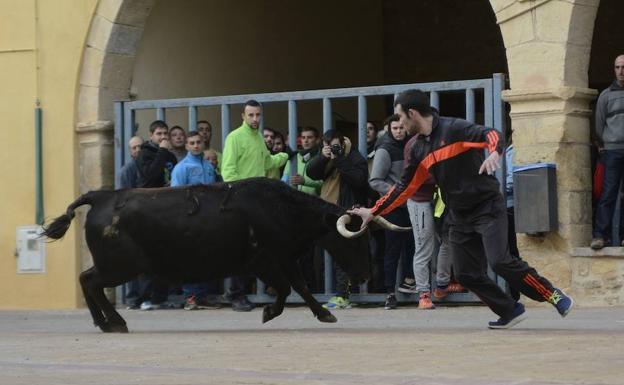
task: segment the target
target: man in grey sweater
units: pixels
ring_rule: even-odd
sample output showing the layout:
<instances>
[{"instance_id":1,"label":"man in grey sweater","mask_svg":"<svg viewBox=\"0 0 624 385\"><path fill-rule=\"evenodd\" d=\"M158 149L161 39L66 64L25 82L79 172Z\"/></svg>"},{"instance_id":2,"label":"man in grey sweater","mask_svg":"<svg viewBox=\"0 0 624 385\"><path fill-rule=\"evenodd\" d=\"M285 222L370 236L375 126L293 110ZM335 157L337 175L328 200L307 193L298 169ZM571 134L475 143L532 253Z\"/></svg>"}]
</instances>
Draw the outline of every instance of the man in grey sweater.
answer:
<instances>
[{"instance_id":1,"label":"man in grey sweater","mask_svg":"<svg viewBox=\"0 0 624 385\"><path fill-rule=\"evenodd\" d=\"M609 238L609 232L620 184L624 173L624 54L615 58L614 69L616 79L609 88L605 89L599 96L596 107L596 134L602 144L601 158L605 168L602 194L596 212L593 238L591 244L591 249L601 249L605 244L605 239Z\"/></svg>"}]
</instances>

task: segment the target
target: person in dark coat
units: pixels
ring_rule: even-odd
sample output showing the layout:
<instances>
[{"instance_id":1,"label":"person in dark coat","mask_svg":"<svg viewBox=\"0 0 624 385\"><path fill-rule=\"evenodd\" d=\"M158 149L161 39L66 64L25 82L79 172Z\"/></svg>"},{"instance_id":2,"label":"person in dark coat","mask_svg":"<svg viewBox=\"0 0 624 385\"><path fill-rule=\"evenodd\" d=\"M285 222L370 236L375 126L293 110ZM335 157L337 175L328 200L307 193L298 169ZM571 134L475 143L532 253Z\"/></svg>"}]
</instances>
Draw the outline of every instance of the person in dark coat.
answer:
<instances>
[{"instance_id":1,"label":"person in dark coat","mask_svg":"<svg viewBox=\"0 0 624 385\"><path fill-rule=\"evenodd\" d=\"M338 130L333 129L326 132L323 137L323 146L319 154L309 161L306 173L309 178L316 180L324 180L321 189L321 198L344 208L350 208L356 205L365 205L367 200L368 182L368 167L366 159L356 150L352 148L351 141ZM342 308L351 308L351 303L349 302L350 284L347 274L335 264L336 288L336 296L332 297L324 307L329 309Z\"/></svg>"}]
</instances>

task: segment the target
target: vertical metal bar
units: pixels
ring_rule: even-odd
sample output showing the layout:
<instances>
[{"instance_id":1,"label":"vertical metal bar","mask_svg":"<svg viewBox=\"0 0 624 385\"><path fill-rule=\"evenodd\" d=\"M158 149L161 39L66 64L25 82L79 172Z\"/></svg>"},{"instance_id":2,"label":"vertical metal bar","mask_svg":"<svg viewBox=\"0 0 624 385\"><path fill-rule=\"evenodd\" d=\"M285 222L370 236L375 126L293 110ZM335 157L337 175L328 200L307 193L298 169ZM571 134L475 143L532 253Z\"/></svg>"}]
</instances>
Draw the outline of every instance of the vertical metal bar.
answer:
<instances>
[{"instance_id":1,"label":"vertical metal bar","mask_svg":"<svg viewBox=\"0 0 624 385\"><path fill-rule=\"evenodd\" d=\"M324 293L328 295L332 294L334 290L333 277L333 264L331 256L325 249L324 252Z\"/></svg>"},{"instance_id":2,"label":"vertical metal bar","mask_svg":"<svg viewBox=\"0 0 624 385\"><path fill-rule=\"evenodd\" d=\"M35 152L35 186L36 198L35 207L36 205L35 214L35 223L42 225L44 221L43 185L43 169L42 144L42 111L39 100L37 100L34 112L35 112L35 143L36 147Z\"/></svg>"},{"instance_id":3,"label":"vertical metal bar","mask_svg":"<svg viewBox=\"0 0 624 385\"><path fill-rule=\"evenodd\" d=\"M123 164L123 158L125 150L125 145L123 141L124 136L123 134L124 130L123 123L123 102L114 102L114 114L115 118L114 125L114 177L115 189L120 188L120 170Z\"/></svg>"},{"instance_id":4,"label":"vertical metal bar","mask_svg":"<svg viewBox=\"0 0 624 385\"><path fill-rule=\"evenodd\" d=\"M221 104L221 133L222 149L225 149L225 144L226 138L230 131L230 107L226 104ZM224 281L224 294L227 294L231 286L231 278L225 278Z\"/></svg>"},{"instance_id":5,"label":"vertical metal bar","mask_svg":"<svg viewBox=\"0 0 624 385\"><path fill-rule=\"evenodd\" d=\"M358 98L358 149L361 154L365 159L367 156L366 130L367 122L367 104L365 96L361 95Z\"/></svg>"},{"instance_id":6,"label":"vertical metal bar","mask_svg":"<svg viewBox=\"0 0 624 385\"><path fill-rule=\"evenodd\" d=\"M115 114L115 122L114 135L115 135L113 143L115 155L115 187L117 190L120 186L120 179L119 181L121 167L124 165L124 154L129 151L126 151L124 117L125 117L124 102L115 102L114 108ZM115 299L118 304L126 303L126 284L121 284L115 288Z\"/></svg>"},{"instance_id":7,"label":"vertical metal bar","mask_svg":"<svg viewBox=\"0 0 624 385\"><path fill-rule=\"evenodd\" d=\"M504 138L505 130L504 107L504 102L502 98L502 93L504 89L505 85L505 75L500 73L494 74L493 79L493 127L497 129L501 134L501 138Z\"/></svg>"},{"instance_id":8,"label":"vertical metal bar","mask_svg":"<svg viewBox=\"0 0 624 385\"><path fill-rule=\"evenodd\" d=\"M492 105L492 127L496 129L499 133L499 139L504 147L506 143L505 132L505 123L503 114L504 108L504 103L502 99L502 93L505 87L504 74L494 74L492 84L492 98L488 98L492 100L491 107ZM505 187L505 178L504 169L502 168L497 170L495 174L500 184L501 191L504 191Z\"/></svg>"},{"instance_id":9,"label":"vertical metal bar","mask_svg":"<svg viewBox=\"0 0 624 385\"><path fill-rule=\"evenodd\" d=\"M475 123L475 97L474 90L468 87L465 91L465 106L466 114L465 116L467 121Z\"/></svg>"},{"instance_id":10,"label":"vertical metal bar","mask_svg":"<svg viewBox=\"0 0 624 385\"><path fill-rule=\"evenodd\" d=\"M367 123L368 119L367 114L367 103L366 98L363 94L358 97L358 147L359 151L365 160L367 157L367 144L366 140L367 132ZM359 286L360 292L362 294L368 293L368 283L366 282Z\"/></svg>"},{"instance_id":11,"label":"vertical metal bar","mask_svg":"<svg viewBox=\"0 0 624 385\"><path fill-rule=\"evenodd\" d=\"M323 98L323 132L326 132L332 129L332 110L331 99L327 98Z\"/></svg>"},{"instance_id":12,"label":"vertical metal bar","mask_svg":"<svg viewBox=\"0 0 624 385\"><path fill-rule=\"evenodd\" d=\"M225 142L226 138L230 131L230 109L229 105L225 104L221 104L221 127L222 133L221 137L222 143L222 149L226 148L225 147Z\"/></svg>"},{"instance_id":13,"label":"vertical metal bar","mask_svg":"<svg viewBox=\"0 0 624 385\"><path fill-rule=\"evenodd\" d=\"M484 125L487 127L494 127L494 118L493 120L494 113L494 109L493 102L495 97L493 87L493 82L489 82L484 88Z\"/></svg>"},{"instance_id":14,"label":"vertical metal bar","mask_svg":"<svg viewBox=\"0 0 624 385\"><path fill-rule=\"evenodd\" d=\"M439 93L436 91L431 91L430 94L430 102L431 106L439 110L440 101L439 100Z\"/></svg>"},{"instance_id":15,"label":"vertical metal bar","mask_svg":"<svg viewBox=\"0 0 624 385\"><path fill-rule=\"evenodd\" d=\"M265 294L266 285L261 280L257 278L256 281L256 294L259 295L264 296Z\"/></svg>"},{"instance_id":16,"label":"vertical metal bar","mask_svg":"<svg viewBox=\"0 0 624 385\"><path fill-rule=\"evenodd\" d=\"M124 124L123 139L122 146L125 146L129 142L130 138L134 135L135 129L135 111L126 104L124 104L124 113L123 126ZM129 151L123 151L123 159L122 164L126 164L130 160L130 156Z\"/></svg>"},{"instance_id":17,"label":"vertical metal bar","mask_svg":"<svg viewBox=\"0 0 624 385\"><path fill-rule=\"evenodd\" d=\"M297 108L296 101L292 100L288 100L288 124L289 142L288 144L291 149L296 150L297 146L296 144L297 138ZM297 169L297 157L291 159L290 166L290 170L288 171L290 175L296 175L298 170Z\"/></svg>"},{"instance_id":18,"label":"vertical metal bar","mask_svg":"<svg viewBox=\"0 0 624 385\"><path fill-rule=\"evenodd\" d=\"M166 112L164 108L158 108L157 111L157 120L166 121Z\"/></svg>"},{"instance_id":19,"label":"vertical metal bar","mask_svg":"<svg viewBox=\"0 0 624 385\"><path fill-rule=\"evenodd\" d=\"M332 294L334 289L333 280L333 264L331 256L325 249L323 253L324 257L324 293L328 295ZM327 98L323 98L323 132L326 132L332 129L332 108L331 99Z\"/></svg>"},{"instance_id":20,"label":"vertical metal bar","mask_svg":"<svg viewBox=\"0 0 624 385\"><path fill-rule=\"evenodd\" d=\"M196 106L192 106L188 108L188 131L196 131L197 129L197 108Z\"/></svg>"}]
</instances>

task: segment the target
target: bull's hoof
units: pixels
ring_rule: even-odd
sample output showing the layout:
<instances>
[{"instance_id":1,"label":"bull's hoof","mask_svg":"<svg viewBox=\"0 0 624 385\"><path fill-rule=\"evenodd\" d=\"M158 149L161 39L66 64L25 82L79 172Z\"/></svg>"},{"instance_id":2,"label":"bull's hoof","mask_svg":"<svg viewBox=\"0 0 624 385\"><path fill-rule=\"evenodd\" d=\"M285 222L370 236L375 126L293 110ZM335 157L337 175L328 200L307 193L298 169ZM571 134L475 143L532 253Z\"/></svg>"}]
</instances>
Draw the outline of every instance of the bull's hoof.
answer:
<instances>
[{"instance_id":1,"label":"bull's hoof","mask_svg":"<svg viewBox=\"0 0 624 385\"><path fill-rule=\"evenodd\" d=\"M337 318L330 313L329 312L326 314L319 314L318 319L320 322L329 323L335 323L337 322Z\"/></svg>"},{"instance_id":2,"label":"bull's hoof","mask_svg":"<svg viewBox=\"0 0 624 385\"><path fill-rule=\"evenodd\" d=\"M116 324L110 323L106 323L101 325L98 325L103 332L108 333L128 333L128 329L126 325L124 324Z\"/></svg>"},{"instance_id":3,"label":"bull's hoof","mask_svg":"<svg viewBox=\"0 0 624 385\"><path fill-rule=\"evenodd\" d=\"M271 305L265 305L263 309L263 313L262 322L265 323L275 318L275 316L273 312L272 307Z\"/></svg>"}]
</instances>

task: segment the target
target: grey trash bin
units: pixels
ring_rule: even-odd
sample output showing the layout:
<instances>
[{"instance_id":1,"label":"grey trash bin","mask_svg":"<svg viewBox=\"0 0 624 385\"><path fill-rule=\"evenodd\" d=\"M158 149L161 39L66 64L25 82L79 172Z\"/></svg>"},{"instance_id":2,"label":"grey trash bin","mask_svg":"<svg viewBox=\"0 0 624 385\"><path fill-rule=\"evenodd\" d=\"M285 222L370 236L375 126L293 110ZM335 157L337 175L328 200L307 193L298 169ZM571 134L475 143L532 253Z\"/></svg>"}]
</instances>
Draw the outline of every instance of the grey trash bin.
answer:
<instances>
[{"instance_id":1,"label":"grey trash bin","mask_svg":"<svg viewBox=\"0 0 624 385\"><path fill-rule=\"evenodd\" d=\"M537 234L558 230L557 202L556 181L556 165L551 163L536 163L519 166L515 166L513 170L514 203L515 213L515 228L517 233Z\"/></svg>"}]
</instances>

